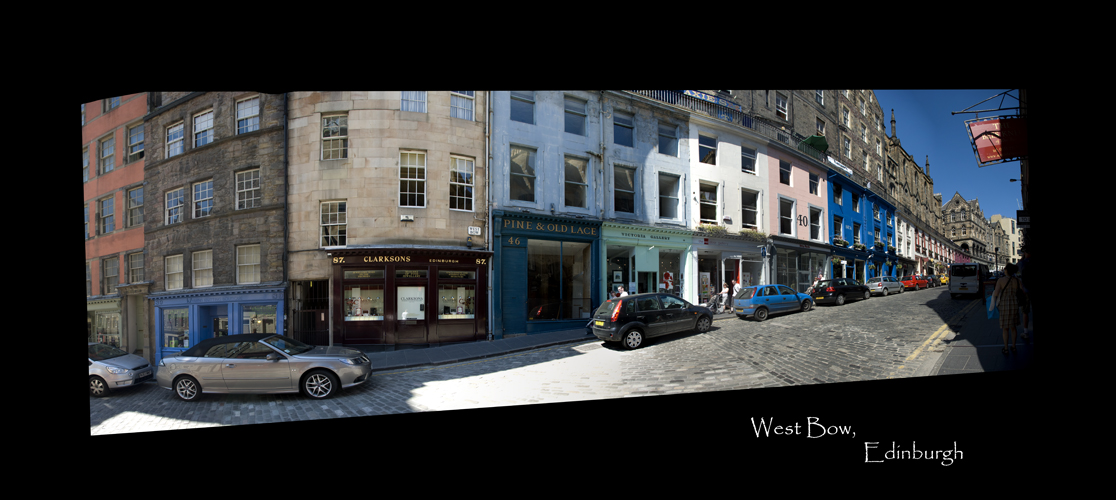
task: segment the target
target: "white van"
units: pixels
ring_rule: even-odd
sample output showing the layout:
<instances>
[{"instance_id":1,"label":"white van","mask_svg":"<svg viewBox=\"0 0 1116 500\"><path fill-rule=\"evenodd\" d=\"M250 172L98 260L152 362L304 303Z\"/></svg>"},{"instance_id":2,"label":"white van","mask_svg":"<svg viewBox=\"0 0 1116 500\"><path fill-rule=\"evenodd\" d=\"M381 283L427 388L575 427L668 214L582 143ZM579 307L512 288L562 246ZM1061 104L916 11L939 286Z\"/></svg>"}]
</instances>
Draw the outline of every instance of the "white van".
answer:
<instances>
[{"instance_id":1,"label":"white van","mask_svg":"<svg viewBox=\"0 0 1116 500\"><path fill-rule=\"evenodd\" d=\"M961 263L949 265L949 290L951 298L955 299L962 295L977 295L983 297L984 293L984 282L988 277L988 269L986 265L977 263Z\"/></svg>"}]
</instances>

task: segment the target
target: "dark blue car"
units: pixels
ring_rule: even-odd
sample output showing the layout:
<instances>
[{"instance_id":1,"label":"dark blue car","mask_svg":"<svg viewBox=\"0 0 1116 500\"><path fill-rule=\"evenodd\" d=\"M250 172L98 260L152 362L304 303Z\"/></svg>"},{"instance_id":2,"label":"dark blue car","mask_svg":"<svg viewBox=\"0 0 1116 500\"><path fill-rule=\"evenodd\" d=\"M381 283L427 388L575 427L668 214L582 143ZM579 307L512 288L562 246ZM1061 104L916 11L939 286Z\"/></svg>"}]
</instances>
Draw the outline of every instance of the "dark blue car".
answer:
<instances>
[{"instance_id":1,"label":"dark blue car","mask_svg":"<svg viewBox=\"0 0 1116 500\"><path fill-rule=\"evenodd\" d=\"M809 295L796 292L787 285L762 285L743 288L733 299L733 310L740 319L751 315L756 321L764 321L771 314L800 311L806 311L812 308L814 301Z\"/></svg>"}]
</instances>

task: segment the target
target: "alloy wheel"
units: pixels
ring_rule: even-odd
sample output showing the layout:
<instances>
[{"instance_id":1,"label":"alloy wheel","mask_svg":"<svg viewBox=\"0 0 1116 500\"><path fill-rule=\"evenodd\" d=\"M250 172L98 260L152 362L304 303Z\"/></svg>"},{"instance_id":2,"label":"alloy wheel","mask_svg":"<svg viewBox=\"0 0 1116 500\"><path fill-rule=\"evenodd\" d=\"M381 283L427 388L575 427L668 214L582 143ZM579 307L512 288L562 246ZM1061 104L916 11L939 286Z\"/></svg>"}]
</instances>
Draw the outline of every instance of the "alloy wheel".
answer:
<instances>
[{"instance_id":1,"label":"alloy wheel","mask_svg":"<svg viewBox=\"0 0 1116 500\"><path fill-rule=\"evenodd\" d=\"M304 387L308 395L315 398L323 398L329 396L334 390L334 380L326 374L320 372L316 372L309 375L304 383Z\"/></svg>"}]
</instances>

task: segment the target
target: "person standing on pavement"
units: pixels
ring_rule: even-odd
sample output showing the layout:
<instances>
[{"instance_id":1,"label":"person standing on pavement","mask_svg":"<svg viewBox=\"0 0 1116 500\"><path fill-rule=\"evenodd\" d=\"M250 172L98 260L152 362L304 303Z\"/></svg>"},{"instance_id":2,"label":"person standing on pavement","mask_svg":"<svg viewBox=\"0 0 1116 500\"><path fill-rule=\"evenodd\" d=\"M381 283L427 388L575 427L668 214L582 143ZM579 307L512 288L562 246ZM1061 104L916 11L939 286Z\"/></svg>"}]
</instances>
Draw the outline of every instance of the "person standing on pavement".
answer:
<instances>
[{"instance_id":1,"label":"person standing on pavement","mask_svg":"<svg viewBox=\"0 0 1116 500\"><path fill-rule=\"evenodd\" d=\"M735 297L740 291L743 287L738 278L735 282L733 289L732 296Z\"/></svg>"},{"instance_id":2,"label":"person standing on pavement","mask_svg":"<svg viewBox=\"0 0 1116 500\"><path fill-rule=\"evenodd\" d=\"M992 295L993 301L999 309L999 320L1003 335L1004 346L1001 352L1006 355L1009 353L1008 338L1010 329L1011 341L1010 352L1016 352L1017 325L1019 320L1019 305L1016 294L1020 286L1019 282L1015 277L1017 266L1009 263L1005 268L1005 275L997 279L995 289Z\"/></svg>"},{"instance_id":3,"label":"person standing on pavement","mask_svg":"<svg viewBox=\"0 0 1116 500\"><path fill-rule=\"evenodd\" d=\"M720 312L723 312L728 302L729 292L730 294L730 289L727 282L723 282L723 287L721 293L721 303L719 304L719 308Z\"/></svg>"},{"instance_id":4,"label":"person standing on pavement","mask_svg":"<svg viewBox=\"0 0 1116 500\"><path fill-rule=\"evenodd\" d=\"M624 297L628 295L623 286L618 286L617 293L617 297Z\"/></svg>"},{"instance_id":5,"label":"person standing on pavement","mask_svg":"<svg viewBox=\"0 0 1116 500\"><path fill-rule=\"evenodd\" d=\"M1019 336L1024 340L1028 340L1029 334L1033 333L1033 329L1028 326L1031 314L1031 290L1028 286L1026 279L1025 273L1030 262L1030 251L1025 245L1022 249L1024 257L1020 262L1018 266L1018 273L1021 287L1024 293L1020 297L1020 303L1022 322L1022 331Z\"/></svg>"}]
</instances>

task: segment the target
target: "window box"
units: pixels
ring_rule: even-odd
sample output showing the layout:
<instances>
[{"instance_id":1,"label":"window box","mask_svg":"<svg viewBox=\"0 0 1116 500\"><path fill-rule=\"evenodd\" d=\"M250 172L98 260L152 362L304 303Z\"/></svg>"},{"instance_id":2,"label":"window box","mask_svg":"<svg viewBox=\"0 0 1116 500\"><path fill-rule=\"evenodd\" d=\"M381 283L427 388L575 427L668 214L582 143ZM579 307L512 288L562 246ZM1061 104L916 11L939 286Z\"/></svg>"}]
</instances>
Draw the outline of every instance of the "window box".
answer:
<instances>
[{"instance_id":1,"label":"window box","mask_svg":"<svg viewBox=\"0 0 1116 500\"><path fill-rule=\"evenodd\" d=\"M843 247L847 247L849 246L849 242L845 240L838 238L836 239L835 239L833 244L836 246Z\"/></svg>"},{"instance_id":2,"label":"window box","mask_svg":"<svg viewBox=\"0 0 1116 500\"><path fill-rule=\"evenodd\" d=\"M751 240L763 242L767 239L767 234L763 232L758 231L749 229L742 229L738 234L743 237Z\"/></svg>"},{"instance_id":3,"label":"window box","mask_svg":"<svg viewBox=\"0 0 1116 500\"><path fill-rule=\"evenodd\" d=\"M726 234L727 230L725 227L714 224L700 224L696 227L699 231L707 233L714 236L722 236Z\"/></svg>"}]
</instances>

